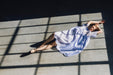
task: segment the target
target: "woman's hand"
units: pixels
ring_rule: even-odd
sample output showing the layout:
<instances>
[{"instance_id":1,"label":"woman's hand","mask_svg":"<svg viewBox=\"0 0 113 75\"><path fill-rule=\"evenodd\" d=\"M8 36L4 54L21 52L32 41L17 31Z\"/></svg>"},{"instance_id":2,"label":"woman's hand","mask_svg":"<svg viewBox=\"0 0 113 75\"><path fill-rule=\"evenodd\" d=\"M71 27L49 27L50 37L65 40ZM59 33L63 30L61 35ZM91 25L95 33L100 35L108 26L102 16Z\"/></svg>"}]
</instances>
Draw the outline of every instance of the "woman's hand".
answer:
<instances>
[{"instance_id":1,"label":"woman's hand","mask_svg":"<svg viewBox=\"0 0 113 75\"><path fill-rule=\"evenodd\" d=\"M99 25L97 25L98 31L97 35L98 34L99 34L103 32L101 28L100 29Z\"/></svg>"},{"instance_id":2,"label":"woman's hand","mask_svg":"<svg viewBox=\"0 0 113 75\"><path fill-rule=\"evenodd\" d=\"M105 23L105 20L101 20L103 21L100 21L100 25L101 24Z\"/></svg>"}]
</instances>

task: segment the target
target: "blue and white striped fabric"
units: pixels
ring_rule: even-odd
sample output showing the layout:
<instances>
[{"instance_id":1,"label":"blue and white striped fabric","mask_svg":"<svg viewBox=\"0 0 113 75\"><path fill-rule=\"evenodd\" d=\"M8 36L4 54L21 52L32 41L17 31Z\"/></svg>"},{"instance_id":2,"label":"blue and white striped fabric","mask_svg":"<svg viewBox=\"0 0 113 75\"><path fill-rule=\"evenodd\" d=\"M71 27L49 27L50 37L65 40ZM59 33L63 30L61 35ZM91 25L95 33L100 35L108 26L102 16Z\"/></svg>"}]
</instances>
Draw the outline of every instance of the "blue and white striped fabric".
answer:
<instances>
[{"instance_id":1,"label":"blue and white striped fabric","mask_svg":"<svg viewBox=\"0 0 113 75\"><path fill-rule=\"evenodd\" d=\"M55 32L55 37L57 46L56 47L64 56L69 57L67 56L72 56L78 54L88 45L90 38L91 37L96 37L97 33L98 32L93 32L89 31L86 24L82 25L84 26L80 26L74 27L68 30L61 31Z\"/></svg>"}]
</instances>

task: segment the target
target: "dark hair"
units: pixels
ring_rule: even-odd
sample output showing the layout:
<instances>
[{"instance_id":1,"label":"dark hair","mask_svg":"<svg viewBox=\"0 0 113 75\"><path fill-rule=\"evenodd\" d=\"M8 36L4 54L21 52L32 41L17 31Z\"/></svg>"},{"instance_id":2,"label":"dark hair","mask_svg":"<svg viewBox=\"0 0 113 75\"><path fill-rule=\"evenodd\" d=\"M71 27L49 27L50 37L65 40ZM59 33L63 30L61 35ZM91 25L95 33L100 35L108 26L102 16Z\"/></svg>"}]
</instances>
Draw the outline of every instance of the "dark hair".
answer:
<instances>
[{"instance_id":1,"label":"dark hair","mask_svg":"<svg viewBox=\"0 0 113 75\"><path fill-rule=\"evenodd\" d=\"M92 26L91 27L97 24L93 23L88 26Z\"/></svg>"},{"instance_id":2,"label":"dark hair","mask_svg":"<svg viewBox=\"0 0 113 75\"><path fill-rule=\"evenodd\" d=\"M97 24L93 23L89 25L91 27L95 25L97 27L97 29L93 31L99 31L99 29L96 25Z\"/></svg>"}]
</instances>

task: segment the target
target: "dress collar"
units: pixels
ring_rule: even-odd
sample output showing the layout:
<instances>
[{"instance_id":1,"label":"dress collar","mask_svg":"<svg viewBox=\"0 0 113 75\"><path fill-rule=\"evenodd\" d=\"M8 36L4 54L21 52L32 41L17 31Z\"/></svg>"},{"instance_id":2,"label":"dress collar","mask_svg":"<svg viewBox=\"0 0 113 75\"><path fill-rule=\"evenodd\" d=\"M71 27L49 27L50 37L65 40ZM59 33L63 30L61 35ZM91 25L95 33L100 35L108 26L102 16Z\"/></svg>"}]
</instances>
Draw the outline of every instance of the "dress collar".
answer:
<instances>
[{"instance_id":1,"label":"dress collar","mask_svg":"<svg viewBox=\"0 0 113 75\"><path fill-rule=\"evenodd\" d=\"M90 31L87 26L86 29L89 33Z\"/></svg>"}]
</instances>

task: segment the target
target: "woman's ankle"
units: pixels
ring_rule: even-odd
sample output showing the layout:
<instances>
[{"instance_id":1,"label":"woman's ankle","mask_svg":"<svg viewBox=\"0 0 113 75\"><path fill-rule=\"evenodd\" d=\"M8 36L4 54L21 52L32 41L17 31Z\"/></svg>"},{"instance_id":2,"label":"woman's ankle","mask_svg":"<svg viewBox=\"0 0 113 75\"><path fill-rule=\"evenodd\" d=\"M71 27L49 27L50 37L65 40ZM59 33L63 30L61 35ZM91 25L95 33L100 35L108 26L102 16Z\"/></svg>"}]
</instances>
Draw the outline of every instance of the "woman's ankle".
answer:
<instances>
[{"instance_id":1,"label":"woman's ankle","mask_svg":"<svg viewBox=\"0 0 113 75\"><path fill-rule=\"evenodd\" d=\"M31 53L35 53L36 52L33 48L30 52Z\"/></svg>"}]
</instances>

